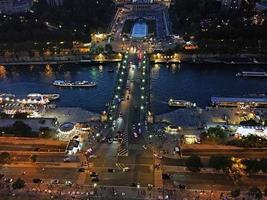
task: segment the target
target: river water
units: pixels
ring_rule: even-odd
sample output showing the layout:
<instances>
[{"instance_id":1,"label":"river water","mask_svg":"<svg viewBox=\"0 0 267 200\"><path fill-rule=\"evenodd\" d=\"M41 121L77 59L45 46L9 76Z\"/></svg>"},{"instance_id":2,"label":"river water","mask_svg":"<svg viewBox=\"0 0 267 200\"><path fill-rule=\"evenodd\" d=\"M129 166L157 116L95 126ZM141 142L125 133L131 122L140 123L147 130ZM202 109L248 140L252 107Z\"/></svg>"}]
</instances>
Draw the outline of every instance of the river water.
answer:
<instances>
[{"instance_id":1,"label":"river water","mask_svg":"<svg viewBox=\"0 0 267 200\"><path fill-rule=\"evenodd\" d=\"M117 72L109 73L109 69L117 68L118 64L112 64L89 66L77 65L45 66L16 66L0 67L0 93L12 93L20 97L24 96L29 93L60 93L61 99L55 102L58 106L81 107L94 112L100 112L104 110L106 104L112 96L112 91L115 85ZM252 94L263 94L267 92L267 79L262 79L240 78L235 76L236 73L246 70L267 71L267 66L232 65L204 64L195 64L183 63L180 65L156 65L152 66L151 75L151 110L156 114L160 114L173 110L167 106L168 98L179 99L183 99L195 102L198 106L203 107L210 105L210 96L240 96ZM94 81L98 84L96 88L73 89L69 88L62 89L53 86L52 83L56 79L61 79L73 81L78 80L83 80Z\"/></svg>"}]
</instances>

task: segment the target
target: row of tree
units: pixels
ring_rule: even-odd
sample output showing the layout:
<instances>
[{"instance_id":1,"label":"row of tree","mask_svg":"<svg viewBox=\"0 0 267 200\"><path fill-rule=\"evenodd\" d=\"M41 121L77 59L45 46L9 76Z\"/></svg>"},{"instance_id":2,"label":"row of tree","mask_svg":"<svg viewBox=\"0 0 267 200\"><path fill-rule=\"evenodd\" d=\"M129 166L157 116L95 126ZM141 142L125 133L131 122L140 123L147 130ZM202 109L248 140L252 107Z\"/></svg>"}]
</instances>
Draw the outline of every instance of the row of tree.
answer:
<instances>
[{"instance_id":1,"label":"row of tree","mask_svg":"<svg viewBox=\"0 0 267 200\"><path fill-rule=\"evenodd\" d=\"M233 162L231 159L231 157L225 156L212 156L209 160L208 166L214 169L219 171L220 170L226 171L230 169L232 167L233 163ZM193 156L188 157L185 162L186 166L190 171L195 172L199 172L204 165L203 164L200 157L196 155L191 155Z\"/></svg>"},{"instance_id":2,"label":"row of tree","mask_svg":"<svg viewBox=\"0 0 267 200\"><path fill-rule=\"evenodd\" d=\"M34 2L32 9L34 12L23 13L16 15L8 16L0 13L0 43L15 43L27 41L37 42L58 41L82 41L89 42L90 33L98 31L106 31L109 24L114 14L115 8L114 4L112 0L97 0L99 1L91 0L65 0L63 5L58 7L52 7L45 2L47 1L40 1Z\"/></svg>"}]
</instances>

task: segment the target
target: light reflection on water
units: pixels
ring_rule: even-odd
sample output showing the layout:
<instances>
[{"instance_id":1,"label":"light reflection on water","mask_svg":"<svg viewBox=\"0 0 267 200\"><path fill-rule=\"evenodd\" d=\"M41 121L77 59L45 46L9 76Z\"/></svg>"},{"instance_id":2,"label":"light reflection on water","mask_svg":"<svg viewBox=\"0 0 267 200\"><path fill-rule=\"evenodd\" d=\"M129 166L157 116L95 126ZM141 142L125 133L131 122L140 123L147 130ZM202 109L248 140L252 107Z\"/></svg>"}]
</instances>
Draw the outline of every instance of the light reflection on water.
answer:
<instances>
[{"instance_id":1,"label":"light reflection on water","mask_svg":"<svg viewBox=\"0 0 267 200\"><path fill-rule=\"evenodd\" d=\"M100 112L104 110L106 103L110 100L115 83L117 72L109 73L110 69L118 69L120 64L115 64L88 66L74 65L24 66L0 66L0 93L12 93L21 96L31 93L60 93L61 99L55 103L61 106L81 107L91 111ZM221 65L193 64L184 63L180 64L167 64L169 65L155 64L151 69L151 108L154 114L164 113L172 110L167 105L169 98L190 100L188 101L196 102L198 106L204 107L210 104L210 96L239 96L251 94L262 94L267 92L267 81L264 79L246 79L235 77L236 73L243 71L251 71L252 67L256 71L267 71L267 66L257 66ZM72 88L64 89L55 87L51 84L55 79L72 81L79 80L83 80L94 81L98 84L96 88L89 88L85 89L79 88Z\"/></svg>"},{"instance_id":2,"label":"light reflection on water","mask_svg":"<svg viewBox=\"0 0 267 200\"><path fill-rule=\"evenodd\" d=\"M59 106L81 107L96 112L102 112L104 109L106 104L110 99L115 82L116 77L116 73L109 73L108 70L114 68L118 64L109 64L98 67L98 65L92 66L70 65L61 65L53 66L55 65L37 66L12 66L6 67L6 72L2 76L0 75L0 93L12 93L18 96L24 96L30 93L59 93L61 96L60 100L55 102ZM97 87L93 88L61 88L55 87L51 84L55 79L72 81L81 80L95 81L97 83ZM0 72L1 74L1 66L0 68Z\"/></svg>"},{"instance_id":3,"label":"light reflection on water","mask_svg":"<svg viewBox=\"0 0 267 200\"><path fill-rule=\"evenodd\" d=\"M223 65L201 64L195 64L183 63L175 66L170 64L166 65L160 64L155 64L151 69L151 86L152 90L151 97L151 109L156 115L174 110L168 107L167 103L170 98L188 100L197 103L198 106L203 107L210 105L210 98L213 96L227 96L231 97L242 96L252 94L267 94L267 83L266 79L240 78L236 77L236 73L243 71L267 71L267 66L243 65Z\"/></svg>"}]
</instances>

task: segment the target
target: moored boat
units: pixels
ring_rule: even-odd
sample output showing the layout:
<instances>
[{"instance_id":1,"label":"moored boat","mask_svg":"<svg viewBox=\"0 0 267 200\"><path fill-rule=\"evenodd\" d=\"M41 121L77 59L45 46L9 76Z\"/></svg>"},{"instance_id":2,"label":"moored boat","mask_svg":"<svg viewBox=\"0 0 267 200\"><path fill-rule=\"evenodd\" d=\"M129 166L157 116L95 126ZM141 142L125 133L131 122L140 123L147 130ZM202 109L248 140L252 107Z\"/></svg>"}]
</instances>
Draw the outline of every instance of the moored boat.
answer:
<instances>
[{"instance_id":1,"label":"moored boat","mask_svg":"<svg viewBox=\"0 0 267 200\"><path fill-rule=\"evenodd\" d=\"M238 73L237 72L236 76L243 77L267 77L267 73L263 71L254 72L252 71L243 71Z\"/></svg>"},{"instance_id":2,"label":"moored boat","mask_svg":"<svg viewBox=\"0 0 267 200\"><path fill-rule=\"evenodd\" d=\"M77 81L73 82L69 81L57 80L56 79L53 83L54 86L63 87L95 87L97 84L95 82L83 81Z\"/></svg>"},{"instance_id":3,"label":"moored boat","mask_svg":"<svg viewBox=\"0 0 267 200\"><path fill-rule=\"evenodd\" d=\"M183 100L177 100L171 99L168 101L168 105L171 107L176 107L185 108L194 107L197 106L193 103L189 101Z\"/></svg>"},{"instance_id":4,"label":"moored boat","mask_svg":"<svg viewBox=\"0 0 267 200\"><path fill-rule=\"evenodd\" d=\"M60 94L43 94L44 97L51 101L56 100L60 98Z\"/></svg>"}]
</instances>

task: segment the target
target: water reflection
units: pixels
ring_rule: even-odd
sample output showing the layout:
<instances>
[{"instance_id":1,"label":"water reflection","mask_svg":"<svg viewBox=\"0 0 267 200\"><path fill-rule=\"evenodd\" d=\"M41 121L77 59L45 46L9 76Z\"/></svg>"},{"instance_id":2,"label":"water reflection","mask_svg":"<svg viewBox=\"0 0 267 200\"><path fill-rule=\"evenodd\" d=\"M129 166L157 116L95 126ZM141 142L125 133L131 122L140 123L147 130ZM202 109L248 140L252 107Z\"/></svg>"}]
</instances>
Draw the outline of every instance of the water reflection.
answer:
<instances>
[{"instance_id":1,"label":"water reflection","mask_svg":"<svg viewBox=\"0 0 267 200\"><path fill-rule=\"evenodd\" d=\"M0 68L0 78L5 78L7 74L7 72L5 66L1 65Z\"/></svg>"},{"instance_id":2,"label":"water reflection","mask_svg":"<svg viewBox=\"0 0 267 200\"><path fill-rule=\"evenodd\" d=\"M46 77L51 77L53 74L53 67L52 69L51 65L47 64L45 67L44 74Z\"/></svg>"}]
</instances>

